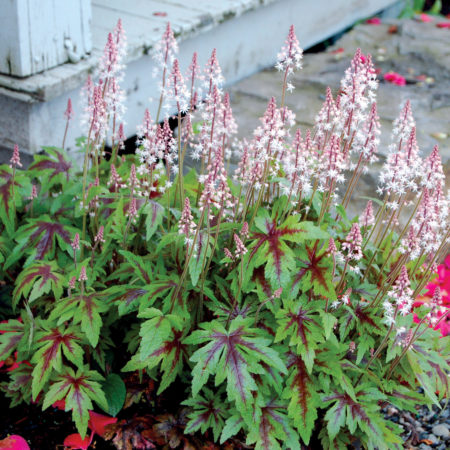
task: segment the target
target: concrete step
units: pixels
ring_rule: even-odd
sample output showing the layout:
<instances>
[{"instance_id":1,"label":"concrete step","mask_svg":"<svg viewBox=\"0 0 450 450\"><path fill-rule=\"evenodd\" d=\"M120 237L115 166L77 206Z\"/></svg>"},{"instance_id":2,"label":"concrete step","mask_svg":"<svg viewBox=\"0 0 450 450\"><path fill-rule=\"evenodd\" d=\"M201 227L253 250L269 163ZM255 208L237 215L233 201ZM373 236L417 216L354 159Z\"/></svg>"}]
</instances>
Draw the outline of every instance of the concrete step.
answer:
<instances>
[{"instance_id":1,"label":"concrete step","mask_svg":"<svg viewBox=\"0 0 450 450\"><path fill-rule=\"evenodd\" d=\"M71 125L67 139L69 150L74 148L75 139L83 134L78 121L82 113L78 94L88 75L94 71L106 40L107 34L121 17L128 40L128 50L126 76L122 85L128 94L125 132L128 136L133 136L147 106L154 116L157 102L150 100L158 97L156 81L151 78L153 62L149 54L154 43L159 40L168 20L171 23L180 45L180 67L187 67L194 51L198 51L201 65L205 63L213 48L217 48L218 57L228 84L235 82L273 64L290 25L294 24L301 45L306 49L350 26L358 20L372 15L399 2L395 0L316 0L312 2L308 0L197 0L190 2L182 0L92 0L92 35L93 49L90 56L74 64L68 63L23 79L0 74L0 147L11 149L16 142L23 152L31 154L39 151L43 146L60 145L65 124L63 114L69 97L73 100L75 119ZM5 153L0 150L0 162L5 159Z\"/></svg>"}]
</instances>

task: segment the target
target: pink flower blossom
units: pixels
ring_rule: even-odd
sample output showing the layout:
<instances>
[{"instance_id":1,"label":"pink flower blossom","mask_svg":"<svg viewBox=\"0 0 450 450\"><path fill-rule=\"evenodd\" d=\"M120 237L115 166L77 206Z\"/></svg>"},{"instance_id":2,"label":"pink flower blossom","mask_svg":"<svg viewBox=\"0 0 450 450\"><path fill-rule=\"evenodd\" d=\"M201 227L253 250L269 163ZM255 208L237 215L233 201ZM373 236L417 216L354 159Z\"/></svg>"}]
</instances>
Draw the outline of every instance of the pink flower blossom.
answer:
<instances>
[{"instance_id":1,"label":"pink flower blossom","mask_svg":"<svg viewBox=\"0 0 450 450\"><path fill-rule=\"evenodd\" d=\"M413 301L411 296L413 291L410 288L410 281L408 275L407 269L405 265L403 265L400 274L397 279L394 285L392 290L388 292L388 296L393 299L398 308L402 315L408 314L411 310L412 305Z\"/></svg>"},{"instance_id":2,"label":"pink flower blossom","mask_svg":"<svg viewBox=\"0 0 450 450\"><path fill-rule=\"evenodd\" d=\"M244 222L241 229L240 236L243 242L246 240L249 234L249 227L247 222Z\"/></svg>"},{"instance_id":3,"label":"pink flower blossom","mask_svg":"<svg viewBox=\"0 0 450 450\"><path fill-rule=\"evenodd\" d=\"M65 112L64 113L65 118L69 121L70 120L72 119L74 115L72 105L71 99L69 98L67 103L67 107Z\"/></svg>"},{"instance_id":4,"label":"pink flower blossom","mask_svg":"<svg viewBox=\"0 0 450 450\"><path fill-rule=\"evenodd\" d=\"M165 71L169 70L169 68L173 63L175 56L178 52L178 45L176 41L171 27L170 22L168 22L165 31L162 36L161 40L156 43L153 49L152 56L156 64L156 65L153 75L155 78Z\"/></svg>"},{"instance_id":5,"label":"pink flower blossom","mask_svg":"<svg viewBox=\"0 0 450 450\"><path fill-rule=\"evenodd\" d=\"M32 188L30 196L27 198L30 200L34 200L32 199L37 198L37 189L36 185L32 184Z\"/></svg>"},{"instance_id":6,"label":"pink flower blossom","mask_svg":"<svg viewBox=\"0 0 450 450\"><path fill-rule=\"evenodd\" d=\"M95 243L99 243L99 242L103 243L105 242L104 237L104 227L102 224L99 228L99 229L96 236L95 235L94 241Z\"/></svg>"},{"instance_id":7,"label":"pink flower blossom","mask_svg":"<svg viewBox=\"0 0 450 450\"><path fill-rule=\"evenodd\" d=\"M346 238L344 243L342 245L342 249L348 252L346 256L347 260L356 260L356 261L361 259L363 255L361 250L362 238L359 226L357 223L353 223L350 231Z\"/></svg>"},{"instance_id":8,"label":"pink flower blossom","mask_svg":"<svg viewBox=\"0 0 450 450\"><path fill-rule=\"evenodd\" d=\"M426 23L431 22L434 20L433 17L427 14L423 13L422 12L419 16L419 17L421 21Z\"/></svg>"},{"instance_id":9,"label":"pink flower blossom","mask_svg":"<svg viewBox=\"0 0 450 450\"><path fill-rule=\"evenodd\" d=\"M378 17L374 17L366 20L366 23L372 25L381 25L381 19Z\"/></svg>"},{"instance_id":10,"label":"pink flower blossom","mask_svg":"<svg viewBox=\"0 0 450 450\"><path fill-rule=\"evenodd\" d=\"M124 187L122 179L119 174L118 174L114 165L115 164L111 164L110 171L110 177L107 184L108 186L112 186L115 191L119 188Z\"/></svg>"},{"instance_id":11,"label":"pink flower blossom","mask_svg":"<svg viewBox=\"0 0 450 450\"><path fill-rule=\"evenodd\" d=\"M118 142L118 148L123 150L125 147L126 136L124 133L124 127L123 123L120 123L117 134L116 138Z\"/></svg>"},{"instance_id":12,"label":"pink flower blossom","mask_svg":"<svg viewBox=\"0 0 450 450\"><path fill-rule=\"evenodd\" d=\"M15 144L14 147L13 154L10 160L10 167L22 167L21 160L20 162L20 157L19 148L17 144Z\"/></svg>"},{"instance_id":13,"label":"pink flower blossom","mask_svg":"<svg viewBox=\"0 0 450 450\"><path fill-rule=\"evenodd\" d=\"M181 217L178 223L178 230L179 234L185 235L185 242L188 246L192 241L191 236L195 230L195 226L191 212L190 201L187 196L185 199L184 207L182 212Z\"/></svg>"},{"instance_id":14,"label":"pink flower blossom","mask_svg":"<svg viewBox=\"0 0 450 450\"><path fill-rule=\"evenodd\" d=\"M375 218L374 218L372 201L370 200L369 200L365 209L360 219L360 225L363 227L367 227L365 228L372 226L375 222Z\"/></svg>"},{"instance_id":15,"label":"pink flower blossom","mask_svg":"<svg viewBox=\"0 0 450 450\"><path fill-rule=\"evenodd\" d=\"M87 281L88 279L86 271L86 267L82 265L80 273L78 280L79 281Z\"/></svg>"},{"instance_id":16,"label":"pink flower blossom","mask_svg":"<svg viewBox=\"0 0 450 450\"><path fill-rule=\"evenodd\" d=\"M333 255L336 254L337 250L337 248L334 240L331 236L328 242L328 245L327 252Z\"/></svg>"},{"instance_id":17,"label":"pink flower blossom","mask_svg":"<svg viewBox=\"0 0 450 450\"><path fill-rule=\"evenodd\" d=\"M300 46L297 38L295 32L294 25L291 25L289 31L285 44L280 51L277 56L277 63L275 67L280 71L286 72L287 76L291 74L296 70L302 67L301 63L303 55L303 51Z\"/></svg>"},{"instance_id":18,"label":"pink flower blossom","mask_svg":"<svg viewBox=\"0 0 450 450\"><path fill-rule=\"evenodd\" d=\"M71 244L72 249L75 251L80 249L80 238L79 233L76 233L73 240Z\"/></svg>"},{"instance_id":19,"label":"pink flower blossom","mask_svg":"<svg viewBox=\"0 0 450 450\"><path fill-rule=\"evenodd\" d=\"M233 236L236 247L235 254L236 258L238 258L245 255L246 254L248 250L247 249L237 234L234 234Z\"/></svg>"},{"instance_id":20,"label":"pink flower blossom","mask_svg":"<svg viewBox=\"0 0 450 450\"><path fill-rule=\"evenodd\" d=\"M224 78L222 74L222 71L217 58L217 52L216 48L214 48L211 55L206 64L204 71L205 74L204 79L204 86L207 91L207 96L210 96L213 92L214 85L215 87L220 88L224 82Z\"/></svg>"},{"instance_id":21,"label":"pink flower blossom","mask_svg":"<svg viewBox=\"0 0 450 450\"><path fill-rule=\"evenodd\" d=\"M390 71L385 74L384 73L384 78L387 82L398 85L398 86L402 86L406 85L406 78L401 75L395 72Z\"/></svg>"}]
</instances>

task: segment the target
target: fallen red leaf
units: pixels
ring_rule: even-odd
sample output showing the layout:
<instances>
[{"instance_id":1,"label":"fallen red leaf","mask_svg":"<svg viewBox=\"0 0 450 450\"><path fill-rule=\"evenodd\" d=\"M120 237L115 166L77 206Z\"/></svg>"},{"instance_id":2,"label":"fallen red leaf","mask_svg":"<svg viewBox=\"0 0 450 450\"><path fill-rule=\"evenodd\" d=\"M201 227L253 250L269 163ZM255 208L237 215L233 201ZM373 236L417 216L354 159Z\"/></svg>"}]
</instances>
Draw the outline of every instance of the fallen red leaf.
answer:
<instances>
[{"instance_id":1,"label":"fallen red leaf","mask_svg":"<svg viewBox=\"0 0 450 450\"><path fill-rule=\"evenodd\" d=\"M65 438L64 442L64 446L69 448L71 450L87 450L89 447L92 441L94 433L91 434L91 436L87 436L83 439L82 439L80 434L76 433L70 435Z\"/></svg>"},{"instance_id":2,"label":"fallen red leaf","mask_svg":"<svg viewBox=\"0 0 450 450\"><path fill-rule=\"evenodd\" d=\"M167 15L167 13L165 12L154 12L153 15L155 16L166 17Z\"/></svg>"},{"instance_id":3,"label":"fallen red leaf","mask_svg":"<svg viewBox=\"0 0 450 450\"><path fill-rule=\"evenodd\" d=\"M113 424L117 422L117 418L103 415L93 411L89 411L90 419L88 425L91 430L95 433L102 437L105 433L105 427L110 424Z\"/></svg>"},{"instance_id":4,"label":"fallen red leaf","mask_svg":"<svg viewBox=\"0 0 450 450\"><path fill-rule=\"evenodd\" d=\"M56 408L60 410L65 411L65 400L59 400L52 404L52 407Z\"/></svg>"},{"instance_id":5,"label":"fallen red leaf","mask_svg":"<svg viewBox=\"0 0 450 450\"><path fill-rule=\"evenodd\" d=\"M390 34L396 34L398 31L398 26L396 25L391 25L390 27L389 25L388 32Z\"/></svg>"},{"instance_id":6,"label":"fallen red leaf","mask_svg":"<svg viewBox=\"0 0 450 450\"><path fill-rule=\"evenodd\" d=\"M9 450L30 450L30 448L28 444L25 439L18 435L12 435L2 440L0 440L0 449Z\"/></svg>"},{"instance_id":7,"label":"fallen red leaf","mask_svg":"<svg viewBox=\"0 0 450 450\"><path fill-rule=\"evenodd\" d=\"M436 26L439 28L445 28L449 29L450 27L450 22L441 22L436 24Z\"/></svg>"}]
</instances>

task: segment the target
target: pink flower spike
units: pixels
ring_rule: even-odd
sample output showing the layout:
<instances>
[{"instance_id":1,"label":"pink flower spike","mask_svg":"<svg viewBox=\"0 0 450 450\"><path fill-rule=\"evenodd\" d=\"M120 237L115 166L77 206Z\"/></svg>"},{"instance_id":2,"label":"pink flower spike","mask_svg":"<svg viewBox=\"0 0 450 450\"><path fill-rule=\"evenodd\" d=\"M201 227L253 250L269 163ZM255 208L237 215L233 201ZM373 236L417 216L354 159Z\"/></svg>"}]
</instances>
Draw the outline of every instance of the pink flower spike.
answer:
<instances>
[{"instance_id":1,"label":"pink flower spike","mask_svg":"<svg viewBox=\"0 0 450 450\"><path fill-rule=\"evenodd\" d=\"M236 245L236 249L235 254L236 258L238 258L246 254L248 250L247 249L237 234L233 234L235 235L233 237Z\"/></svg>"},{"instance_id":2,"label":"pink flower spike","mask_svg":"<svg viewBox=\"0 0 450 450\"><path fill-rule=\"evenodd\" d=\"M128 215L131 219L134 219L137 215L137 209L136 198L133 197L129 204Z\"/></svg>"},{"instance_id":3,"label":"pink flower spike","mask_svg":"<svg viewBox=\"0 0 450 450\"><path fill-rule=\"evenodd\" d=\"M381 23L381 19L378 17L372 17L374 18L367 19L366 22L367 24L374 25L380 25Z\"/></svg>"},{"instance_id":4,"label":"pink flower spike","mask_svg":"<svg viewBox=\"0 0 450 450\"><path fill-rule=\"evenodd\" d=\"M347 259L351 261L352 259L357 261L361 259L363 255L361 250L362 238L359 225L357 223L353 223L350 231L346 238L344 243L342 245L343 250L348 250Z\"/></svg>"},{"instance_id":5,"label":"pink flower spike","mask_svg":"<svg viewBox=\"0 0 450 450\"><path fill-rule=\"evenodd\" d=\"M69 283L69 287L70 289L74 289L75 287L76 281L76 277L74 276L70 279Z\"/></svg>"},{"instance_id":6,"label":"pink flower spike","mask_svg":"<svg viewBox=\"0 0 450 450\"><path fill-rule=\"evenodd\" d=\"M126 136L124 133L124 127L122 122L119 126L117 134L118 146L120 149L124 149L125 147Z\"/></svg>"},{"instance_id":7,"label":"pink flower spike","mask_svg":"<svg viewBox=\"0 0 450 450\"><path fill-rule=\"evenodd\" d=\"M86 281L88 280L86 272L86 267L84 266L82 267L81 268L80 274L78 280L79 281Z\"/></svg>"},{"instance_id":8,"label":"pink flower spike","mask_svg":"<svg viewBox=\"0 0 450 450\"><path fill-rule=\"evenodd\" d=\"M79 233L76 233L72 242L71 245L74 251L79 250L80 248L80 238Z\"/></svg>"},{"instance_id":9,"label":"pink flower spike","mask_svg":"<svg viewBox=\"0 0 450 450\"><path fill-rule=\"evenodd\" d=\"M442 297L441 290L439 286L437 286L434 291L433 298L432 296L431 304L435 307L437 307L441 305L442 303Z\"/></svg>"},{"instance_id":10,"label":"pink flower spike","mask_svg":"<svg viewBox=\"0 0 450 450\"><path fill-rule=\"evenodd\" d=\"M248 222L244 222L242 226L240 234L242 241L244 241L247 239L249 232Z\"/></svg>"},{"instance_id":11,"label":"pink flower spike","mask_svg":"<svg viewBox=\"0 0 450 450\"><path fill-rule=\"evenodd\" d=\"M297 69L301 69L302 65L303 51L300 46L297 38L295 32L294 25L291 25L285 44L280 51L277 56L277 63L275 67L280 71L286 72L288 76L293 73Z\"/></svg>"},{"instance_id":12,"label":"pink flower spike","mask_svg":"<svg viewBox=\"0 0 450 450\"><path fill-rule=\"evenodd\" d=\"M234 260L234 256L233 255L228 248L224 248L224 252L225 256L232 260Z\"/></svg>"},{"instance_id":13,"label":"pink flower spike","mask_svg":"<svg viewBox=\"0 0 450 450\"><path fill-rule=\"evenodd\" d=\"M10 160L10 167L22 167L21 160L20 162L20 157L19 148L17 144L14 145L13 155Z\"/></svg>"},{"instance_id":14,"label":"pink flower spike","mask_svg":"<svg viewBox=\"0 0 450 450\"><path fill-rule=\"evenodd\" d=\"M95 243L100 242L104 243L105 242L104 237L104 225L100 226L97 234L94 239Z\"/></svg>"},{"instance_id":15,"label":"pink flower spike","mask_svg":"<svg viewBox=\"0 0 450 450\"><path fill-rule=\"evenodd\" d=\"M179 234L185 235L185 243L188 244L191 242L191 235L195 230L195 225L193 221L193 217L191 213L190 201L188 197L186 197L184 207L178 224L179 230Z\"/></svg>"},{"instance_id":16,"label":"pink flower spike","mask_svg":"<svg viewBox=\"0 0 450 450\"><path fill-rule=\"evenodd\" d=\"M65 118L69 121L70 120L72 119L74 115L72 105L71 99L69 98L67 103L67 107L65 112L64 113Z\"/></svg>"},{"instance_id":17,"label":"pink flower spike","mask_svg":"<svg viewBox=\"0 0 450 450\"><path fill-rule=\"evenodd\" d=\"M330 237L328 245L328 250L327 248L328 253L333 254L335 254L337 252L337 248L334 239L331 237Z\"/></svg>"},{"instance_id":18,"label":"pink flower spike","mask_svg":"<svg viewBox=\"0 0 450 450\"><path fill-rule=\"evenodd\" d=\"M32 199L37 198L37 189L36 185L32 184L32 188L31 195L27 198L30 200L34 200Z\"/></svg>"},{"instance_id":19,"label":"pink flower spike","mask_svg":"<svg viewBox=\"0 0 450 450\"><path fill-rule=\"evenodd\" d=\"M375 222L373 211L372 201L369 200L367 204L366 208L363 214L360 219L360 226L366 227L372 226Z\"/></svg>"},{"instance_id":20,"label":"pink flower spike","mask_svg":"<svg viewBox=\"0 0 450 450\"><path fill-rule=\"evenodd\" d=\"M64 441L64 447L66 447L70 450L87 450L92 442L94 434L92 432L90 436L86 436L83 440L80 434L76 433L75 433L66 437Z\"/></svg>"}]
</instances>

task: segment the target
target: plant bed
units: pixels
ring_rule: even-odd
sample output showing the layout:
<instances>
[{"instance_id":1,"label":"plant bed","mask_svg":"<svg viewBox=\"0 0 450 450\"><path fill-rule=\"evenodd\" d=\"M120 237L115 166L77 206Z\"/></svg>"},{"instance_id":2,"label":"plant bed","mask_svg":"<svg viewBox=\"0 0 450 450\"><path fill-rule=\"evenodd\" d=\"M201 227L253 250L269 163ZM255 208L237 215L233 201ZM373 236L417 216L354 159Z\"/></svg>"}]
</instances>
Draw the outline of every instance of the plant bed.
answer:
<instances>
[{"instance_id":1,"label":"plant bed","mask_svg":"<svg viewBox=\"0 0 450 450\"><path fill-rule=\"evenodd\" d=\"M420 157L411 105L407 101L393 125L392 146L380 178L379 198L371 198L359 217L349 218L345 210L357 189L359 178L376 158L379 128L376 106L376 72L370 56L357 50L334 97L330 88L313 130L296 130L294 113L283 104L292 89L291 74L301 67L302 54L292 26L276 67L281 71L280 101L272 97L257 129L246 142L233 140L236 129L229 98L222 90L223 79L215 50L201 72L195 54L185 77L176 58L177 45L169 24L153 55L160 67L161 95L155 121L145 111L135 154L120 154L125 140L120 122L124 106L121 85L125 39L120 21L107 40L97 79L86 83L86 136L77 142L85 159L80 173L62 148L46 148L25 171L21 169L19 148L15 147L10 166L0 167L1 221L0 252L3 322L0 327L1 389L12 405L29 404L30 427L44 427L44 420L63 433L60 407L74 423L78 434L62 440L70 448L106 445L100 435L118 448L346 448L403 448L402 429L386 417L381 408L391 407L415 413L417 404L438 407L448 392L448 339L438 331L448 316L440 288L435 288L428 303L416 304L446 254L449 237L449 202L444 193L445 182L437 146L425 160ZM199 172L182 170L187 153L199 163ZM22 425L11 415L6 433L17 433ZM236 171L226 174L231 155L239 157ZM68 127L73 117L70 101L66 113ZM112 144L110 153L106 151L107 138Z\"/></svg>"}]
</instances>

